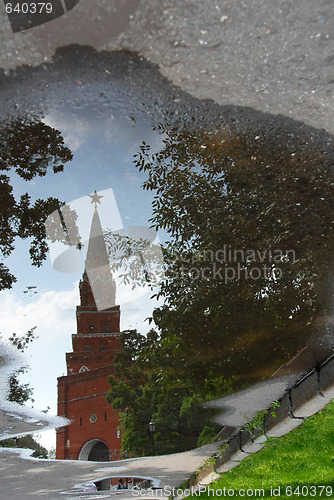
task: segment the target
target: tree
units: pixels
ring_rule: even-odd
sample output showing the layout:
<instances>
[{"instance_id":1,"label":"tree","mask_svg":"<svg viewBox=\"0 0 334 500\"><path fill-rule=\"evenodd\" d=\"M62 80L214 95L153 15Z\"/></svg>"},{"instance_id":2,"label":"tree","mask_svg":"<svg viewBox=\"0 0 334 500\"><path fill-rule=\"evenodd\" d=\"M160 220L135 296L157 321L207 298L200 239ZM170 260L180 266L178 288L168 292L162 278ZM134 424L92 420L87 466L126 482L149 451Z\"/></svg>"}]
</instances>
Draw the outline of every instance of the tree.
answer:
<instances>
[{"instance_id":1,"label":"tree","mask_svg":"<svg viewBox=\"0 0 334 500\"><path fill-rule=\"evenodd\" d=\"M48 451L42 446L30 435L29 435L8 439L0 442L0 446L8 448L27 448L33 450L32 457L39 458L44 458L44 459L48 458Z\"/></svg>"},{"instance_id":2,"label":"tree","mask_svg":"<svg viewBox=\"0 0 334 500\"><path fill-rule=\"evenodd\" d=\"M136 233L136 239L127 235L118 234L109 229L105 230L103 234L112 272L118 272L122 283L126 285L132 285L132 288L148 286L152 288L158 285L163 277L164 271L164 265L161 245L153 243L157 233L145 227L135 227ZM144 238L142 233L149 233L150 239Z\"/></svg>"},{"instance_id":3,"label":"tree","mask_svg":"<svg viewBox=\"0 0 334 500\"><path fill-rule=\"evenodd\" d=\"M20 368L15 374L10 377L9 382L9 389L8 400L19 404L23 405L30 400L34 402L33 397L32 399L33 390L28 384L24 384L20 383L19 379L19 375L24 373L28 370L25 368ZM36 337L35 332L36 327L32 327L24 336L19 336L14 332L9 339L9 340L19 351L23 352L28 346Z\"/></svg>"},{"instance_id":4,"label":"tree","mask_svg":"<svg viewBox=\"0 0 334 500\"><path fill-rule=\"evenodd\" d=\"M146 337L140 334L135 330L129 330L121 333L120 337L122 349L116 356L114 361L115 373L110 379L111 388L106 399L120 412L121 424L123 429L122 444L123 448L138 456L151 454L151 443L147 425L153 419L156 423L155 444L156 452L160 454L183 451L197 446L198 440L206 424L213 415L212 410L204 409L203 402L216 396L228 393L231 389L231 383L225 380L220 376L212 376L209 384L200 385L190 377L176 380L174 373L176 358L168 356L169 346L165 345L164 340L152 329ZM212 425L214 435L218 433L219 427Z\"/></svg>"},{"instance_id":5,"label":"tree","mask_svg":"<svg viewBox=\"0 0 334 500\"><path fill-rule=\"evenodd\" d=\"M41 266L48 249L46 240L45 223L48 215L56 211L61 215L60 208L62 204L57 198L38 199L32 202L30 194L25 193L16 199L12 184L13 176L17 176L25 181L30 181L36 177L44 177L51 168L54 173L63 172L64 164L73 158L71 151L64 145L64 141L59 131L43 123L26 118L20 118L3 126L0 132L0 195L0 251L3 258L9 256L14 249L16 238L31 239L29 252L32 264L36 266ZM19 375L25 371L21 369L9 379L9 401L15 402L22 405L32 399L32 390L28 384L20 384ZM42 447L30 436L3 441L2 446L21 446L35 449L35 456L43 455L46 459L46 450ZM16 282L16 278L4 263L0 261L0 290L9 289ZM55 240L68 242L66 232L59 228L58 219L53 222L51 217L48 229L48 237ZM15 332L9 340L22 352L34 338L34 328L21 338ZM67 220L71 219L76 230L76 215L66 206L61 209L69 212Z\"/></svg>"},{"instance_id":6,"label":"tree","mask_svg":"<svg viewBox=\"0 0 334 500\"><path fill-rule=\"evenodd\" d=\"M27 384L21 384L19 381L19 375L25 373L26 369L22 368L9 378L9 387L8 400L22 405L29 401L34 401L32 397L33 389ZM12 438L1 441L1 446L12 448L28 448L34 450L32 456L39 458L48 458L47 450L38 443L35 440L31 435L22 436L22 437ZM9 340L17 349L23 352L36 337L35 332L36 327L32 327L24 336L19 336L14 332L9 339Z\"/></svg>"},{"instance_id":7,"label":"tree","mask_svg":"<svg viewBox=\"0 0 334 500\"><path fill-rule=\"evenodd\" d=\"M135 159L135 166L148 175L143 187L154 192L152 226L157 230L164 229L170 237L164 247L165 275L156 296L164 298L164 304L154 310L152 317L160 333L150 333L146 338L134 332L125 332L122 336L123 351L116 358L116 372L107 398L122 414L123 446L136 454L150 454L150 443L147 431L148 422L153 418L157 422L156 443L158 452L180 451L208 441L212 435L210 416L203 407L203 401L227 394L231 389L240 388L266 375L270 376L278 366L305 344L319 315L326 307L326 296L321 292L333 251L334 186L332 166L326 152L317 144L298 143L298 152L292 135L285 146L275 139L266 144L263 136L233 135L227 132L180 131L165 127L159 127L164 135L162 150L152 154L149 144L143 143Z\"/></svg>"},{"instance_id":8,"label":"tree","mask_svg":"<svg viewBox=\"0 0 334 500\"><path fill-rule=\"evenodd\" d=\"M64 145L64 141L59 131L41 122L35 122L26 118L20 118L2 127L0 134L0 193L0 251L3 257L10 255L14 249L15 239L20 238L24 239L31 238L30 249L30 257L33 265L40 266L46 257L47 249L45 230L45 220L49 214L60 208L61 203L57 198L38 199L32 202L29 193L22 194L19 199L16 199L11 181L11 176L15 175L29 182L37 176L44 177L51 167L54 173L62 172L64 168L64 163L69 162L73 157L71 151ZM16 279L6 266L0 261L0 290L11 288Z\"/></svg>"},{"instance_id":9,"label":"tree","mask_svg":"<svg viewBox=\"0 0 334 500\"><path fill-rule=\"evenodd\" d=\"M152 225L156 230L163 229L169 234L169 242L165 245L166 279L162 282L158 296L164 298L165 304L154 311L153 317L164 338L177 347L178 363L176 367L177 376L181 379L185 374L200 381L207 380L207 366L228 378L238 376L240 386L259 372L270 375L284 360L286 350L295 353L311 333L314 319L325 305L322 288L333 249L334 182L331 164L326 152L316 144L300 143L298 153L291 137L285 146L273 139L267 145L263 136L232 135L228 132L179 131L161 127L164 136L162 149L152 155L150 145L143 143L135 159L136 167L148 175L143 187L154 192Z\"/></svg>"}]
</instances>

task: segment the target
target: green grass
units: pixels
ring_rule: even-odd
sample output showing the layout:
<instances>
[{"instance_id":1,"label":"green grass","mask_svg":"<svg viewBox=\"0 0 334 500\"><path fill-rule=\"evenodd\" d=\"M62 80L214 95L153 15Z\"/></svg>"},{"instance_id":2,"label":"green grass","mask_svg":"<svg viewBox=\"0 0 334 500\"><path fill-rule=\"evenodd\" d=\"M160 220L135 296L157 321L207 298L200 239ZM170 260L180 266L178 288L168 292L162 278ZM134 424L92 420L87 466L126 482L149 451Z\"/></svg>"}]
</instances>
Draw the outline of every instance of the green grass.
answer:
<instances>
[{"instance_id":1,"label":"green grass","mask_svg":"<svg viewBox=\"0 0 334 500\"><path fill-rule=\"evenodd\" d=\"M269 438L262 450L244 459L238 467L224 474L210 485L210 489L200 495L200 499L211 498L248 498L259 499L263 498L296 499L319 499L334 498L334 399L330 404L318 414L304 420L302 425L285 436L278 438Z\"/></svg>"}]
</instances>

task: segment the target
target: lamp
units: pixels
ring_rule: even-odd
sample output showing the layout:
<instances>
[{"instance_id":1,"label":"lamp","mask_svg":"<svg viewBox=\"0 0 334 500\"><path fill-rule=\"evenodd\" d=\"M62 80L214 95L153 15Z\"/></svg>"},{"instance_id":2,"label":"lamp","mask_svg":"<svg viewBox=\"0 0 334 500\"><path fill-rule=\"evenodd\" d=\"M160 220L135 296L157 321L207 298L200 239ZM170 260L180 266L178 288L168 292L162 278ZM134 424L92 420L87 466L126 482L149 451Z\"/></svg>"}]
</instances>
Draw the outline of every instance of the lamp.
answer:
<instances>
[{"instance_id":1,"label":"lamp","mask_svg":"<svg viewBox=\"0 0 334 500\"><path fill-rule=\"evenodd\" d=\"M156 425L155 421L152 420L149 424L149 432L151 436L152 446L152 455L153 457L155 453L154 446L154 434L156 430Z\"/></svg>"}]
</instances>

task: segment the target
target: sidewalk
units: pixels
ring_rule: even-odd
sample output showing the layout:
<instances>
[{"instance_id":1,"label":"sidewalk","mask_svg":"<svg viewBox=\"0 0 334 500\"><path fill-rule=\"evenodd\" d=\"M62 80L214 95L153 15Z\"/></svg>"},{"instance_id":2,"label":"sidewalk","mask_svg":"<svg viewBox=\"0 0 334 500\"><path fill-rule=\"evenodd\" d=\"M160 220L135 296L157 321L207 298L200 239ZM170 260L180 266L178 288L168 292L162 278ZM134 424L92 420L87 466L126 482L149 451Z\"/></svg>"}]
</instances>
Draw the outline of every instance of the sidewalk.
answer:
<instances>
[{"instance_id":1,"label":"sidewalk","mask_svg":"<svg viewBox=\"0 0 334 500\"><path fill-rule=\"evenodd\" d=\"M104 463L26 459L22 459L14 449L6 449L5 453L0 453L1 498L15 500L45 498L49 500L54 500L62 498L82 498L82 492L76 495L70 492L75 486L92 481L97 481L107 477L140 477L152 479L154 487L165 488L176 488L189 478L195 470L202 466L205 461L220 448L220 444L215 443L188 452L172 455L134 459ZM123 498L134 497L126 490L117 490L113 492L104 491L98 494L108 499L116 494L121 494ZM93 492L88 498L93 498L97 495ZM65 495L59 496L60 492ZM144 498L141 494L140 498Z\"/></svg>"},{"instance_id":2,"label":"sidewalk","mask_svg":"<svg viewBox=\"0 0 334 500\"><path fill-rule=\"evenodd\" d=\"M70 461L41 460L28 458L29 450L23 450L23 456L20 456L20 450L2 449L0 453L0 467L1 487L3 498L17 500L30 497L34 498L60 499L59 494L64 494L63 498L110 498L118 494L125 498L132 498L136 496L143 498L157 498L170 495L173 489L176 497L176 491L183 483L191 478L191 485L210 483L217 476L216 472L225 472L237 466L240 460L261 449L267 436L282 436L301 424L303 419L319 411L334 397L334 355L321 368L318 391L314 370L286 392L281 399L281 404L274 419L268 413L265 425L265 435L260 435L253 440L247 432L238 430L233 433L233 428L226 428L226 435L222 436L222 440L191 451L172 455L138 458L105 463ZM103 491L84 494L77 486L92 481L96 483L111 477L151 479L153 488L158 488L159 492L146 491L136 492L127 490ZM205 468L204 463L217 452L226 441L229 447L218 459L215 465L213 459ZM243 392L223 399L247 402L249 398ZM266 384L259 384L247 394L251 397L257 391L264 393ZM267 394L272 394L272 381L267 382ZM282 380L273 385L282 389ZM201 470L195 477L194 472Z\"/></svg>"}]
</instances>

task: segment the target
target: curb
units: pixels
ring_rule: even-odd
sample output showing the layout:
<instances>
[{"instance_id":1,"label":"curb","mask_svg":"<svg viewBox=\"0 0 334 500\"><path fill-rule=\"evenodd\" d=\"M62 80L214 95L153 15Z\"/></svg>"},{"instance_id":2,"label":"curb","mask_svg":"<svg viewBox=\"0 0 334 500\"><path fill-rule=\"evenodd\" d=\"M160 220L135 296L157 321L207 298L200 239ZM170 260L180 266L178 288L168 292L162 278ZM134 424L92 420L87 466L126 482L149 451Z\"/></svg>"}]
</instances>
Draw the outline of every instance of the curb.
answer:
<instances>
[{"instance_id":1,"label":"curb","mask_svg":"<svg viewBox=\"0 0 334 500\"><path fill-rule=\"evenodd\" d=\"M236 429L229 427L224 427L217 436L215 441L221 441L222 445L221 450L210 458L200 470L192 475L189 481L190 487L210 484L214 480L218 478L218 474L226 472L239 465L242 460L251 454L256 452L263 448L264 444L268 437L281 437L302 424L304 419L317 413L325 407L334 397L334 354L301 377L292 388L288 389L279 401L280 405L275 410L275 416L269 411L264 417L262 429L255 429L253 435L244 427Z\"/></svg>"}]
</instances>

